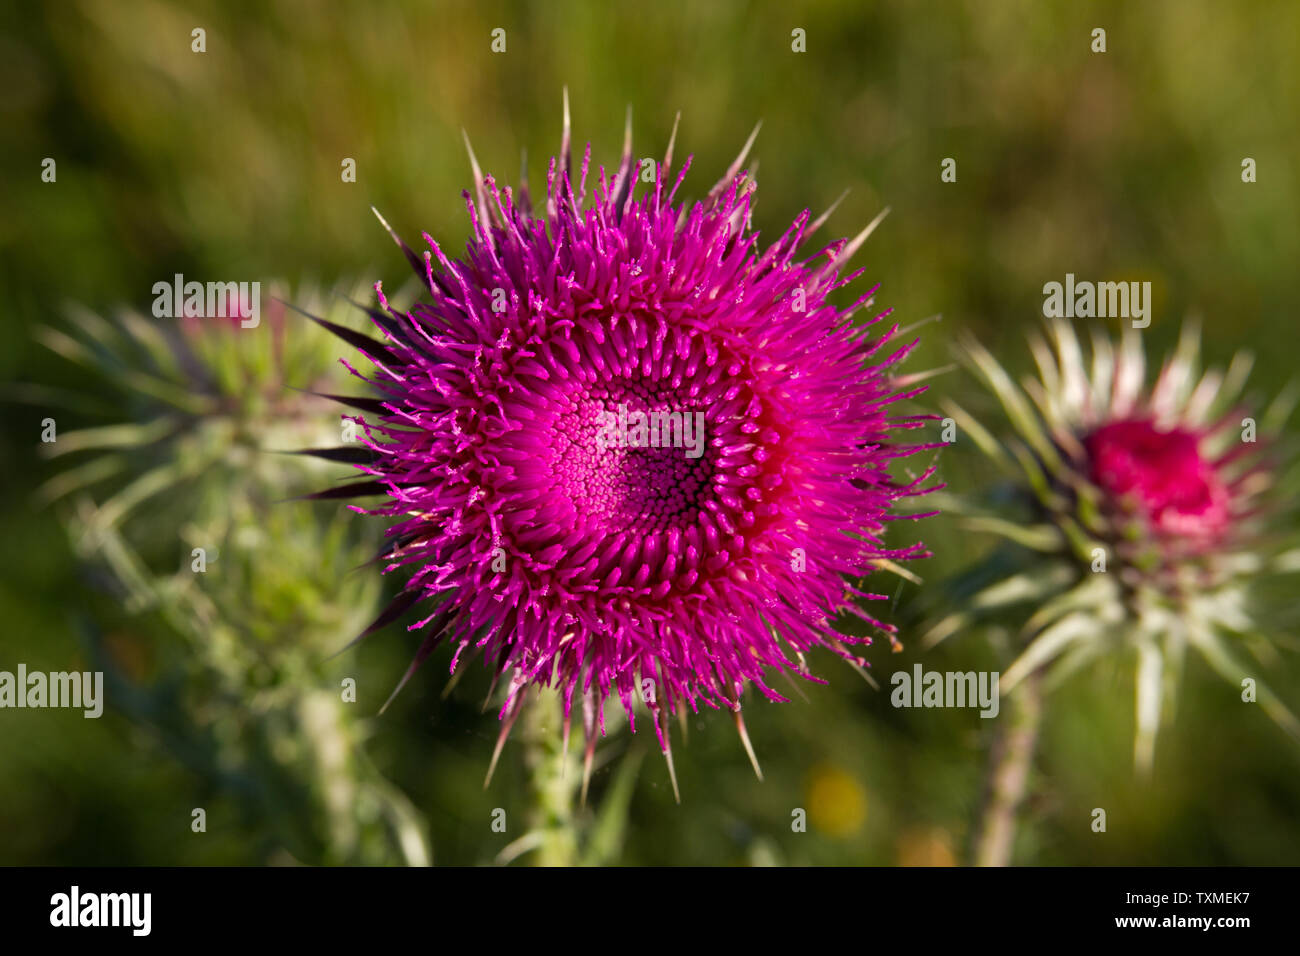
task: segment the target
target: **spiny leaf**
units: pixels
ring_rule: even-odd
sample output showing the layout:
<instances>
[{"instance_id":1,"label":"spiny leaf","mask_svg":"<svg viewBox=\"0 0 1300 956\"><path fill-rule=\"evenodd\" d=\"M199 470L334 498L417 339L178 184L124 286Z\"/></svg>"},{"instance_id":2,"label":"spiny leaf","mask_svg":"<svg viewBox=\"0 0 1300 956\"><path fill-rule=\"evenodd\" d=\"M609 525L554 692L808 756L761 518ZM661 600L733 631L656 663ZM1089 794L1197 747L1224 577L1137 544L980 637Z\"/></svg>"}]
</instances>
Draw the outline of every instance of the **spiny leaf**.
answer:
<instances>
[{"instance_id":1,"label":"spiny leaf","mask_svg":"<svg viewBox=\"0 0 1300 956\"><path fill-rule=\"evenodd\" d=\"M1001 686L1004 692L1009 692L1027 675L1048 664L1067 649L1074 641L1098 638L1104 636L1104 625L1089 614L1076 611L1060 619L1039 634L1021 654L1001 678Z\"/></svg>"},{"instance_id":2,"label":"spiny leaf","mask_svg":"<svg viewBox=\"0 0 1300 956\"><path fill-rule=\"evenodd\" d=\"M1079 581L1073 589L1042 604L1024 626L1024 631L1031 634L1044 628L1051 622L1060 618L1073 611L1096 611L1098 618L1117 619L1123 615L1117 609L1112 613L1100 612L1102 608L1119 609L1119 595L1112 579L1107 574L1092 574Z\"/></svg>"},{"instance_id":3,"label":"spiny leaf","mask_svg":"<svg viewBox=\"0 0 1300 956\"><path fill-rule=\"evenodd\" d=\"M1164 660L1159 648L1151 639L1142 639L1137 642L1138 664L1136 682L1136 726L1134 744L1134 758L1136 768L1141 775L1149 773L1154 760L1155 740L1160 721L1161 701L1164 683L1162 679Z\"/></svg>"},{"instance_id":4,"label":"spiny leaf","mask_svg":"<svg viewBox=\"0 0 1300 956\"><path fill-rule=\"evenodd\" d=\"M1188 638L1211 666L1235 688L1240 688L1242 679L1253 675L1236 661L1219 637L1208 629L1198 626L1188 626ZM1260 679L1254 677L1258 702L1265 711L1287 734L1300 744L1300 721Z\"/></svg>"},{"instance_id":5,"label":"spiny leaf","mask_svg":"<svg viewBox=\"0 0 1300 956\"><path fill-rule=\"evenodd\" d=\"M1022 525L1004 519L991 516L974 516L960 519L962 526L971 530L992 533L1013 541L1031 550L1047 553L1057 553L1064 547L1065 540L1059 529L1047 524Z\"/></svg>"},{"instance_id":6,"label":"spiny leaf","mask_svg":"<svg viewBox=\"0 0 1300 956\"><path fill-rule=\"evenodd\" d=\"M1040 601L1067 583L1074 574L1067 566L1059 563L1052 563L1035 569L1026 570L1000 580L973 594L961 603L971 610L949 615L931 628L921 639L922 647L929 649L971 623L979 616L978 612L991 612L1030 601Z\"/></svg>"},{"instance_id":7,"label":"spiny leaf","mask_svg":"<svg viewBox=\"0 0 1300 956\"><path fill-rule=\"evenodd\" d=\"M66 432L58 437L56 441L42 447L42 451L50 458L90 449L129 448L149 445L162 439L177 428L177 423L164 417L144 424L121 424L89 428Z\"/></svg>"},{"instance_id":8,"label":"spiny leaf","mask_svg":"<svg viewBox=\"0 0 1300 956\"><path fill-rule=\"evenodd\" d=\"M44 503L50 503L69 494L105 480L119 473L130 463L128 456L115 454L99 454L84 464L66 470L50 479L39 487L35 493L36 499Z\"/></svg>"},{"instance_id":9,"label":"spiny leaf","mask_svg":"<svg viewBox=\"0 0 1300 956\"><path fill-rule=\"evenodd\" d=\"M1009 470L1013 467L1013 463L1005 448L972 416L956 403L945 399L941 403L941 407L959 428L961 433L969 435L983 453Z\"/></svg>"},{"instance_id":10,"label":"spiny leaf","mask_svg":"<svg viewBox=\"0 0 1300 956\"><path fill-rule=\"evenodd\" d=\"M1045 462L1050 470L1057 471L1060 465L1059 457L1023 394L995 358L974 337L967 337L965 344L966 354L999 400L1016 430L1031 446L1036 454Z\"/></svg>"}]
</instances>

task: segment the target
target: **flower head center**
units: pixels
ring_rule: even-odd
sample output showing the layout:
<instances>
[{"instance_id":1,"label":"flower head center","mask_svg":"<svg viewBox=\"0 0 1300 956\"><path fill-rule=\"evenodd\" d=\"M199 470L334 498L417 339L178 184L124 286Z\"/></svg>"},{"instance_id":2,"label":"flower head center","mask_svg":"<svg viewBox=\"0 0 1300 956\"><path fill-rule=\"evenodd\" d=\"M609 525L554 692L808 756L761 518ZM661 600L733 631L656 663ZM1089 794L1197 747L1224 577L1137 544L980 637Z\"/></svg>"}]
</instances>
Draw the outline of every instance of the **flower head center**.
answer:
<instances>
[{"instance_id":1,"label":"flower head center","mask_svg":"<svg viewBox=\"0 0 1300 956\"><path fill-rule=\"evenodd\" d=\"M698 404L674 394L674 390L638 380L593 385L574 398L569 410L555 421L555 471L576 511L601 528L641 532L660 531L693 525L712 484L714 468L706 447L708 426L704 410Z\"/></svg>"},{"instance_id":2,"label":"flower head center","mask_svg":"<svg viewBox=\"0 0 1300 956\"><path fill-rule=\"evenodd\" d=\"M1211 461L1201 455L1199 434L1180 428L1160 430L1149 420L1129 420L1109 423L1097 429L1085 438L1091 466L1091 477L1104 491L1134 501L1157 529L1179 535L1198 536L1217 534L1227 526L1229 491Z\"/></svg>"}]
</instances>

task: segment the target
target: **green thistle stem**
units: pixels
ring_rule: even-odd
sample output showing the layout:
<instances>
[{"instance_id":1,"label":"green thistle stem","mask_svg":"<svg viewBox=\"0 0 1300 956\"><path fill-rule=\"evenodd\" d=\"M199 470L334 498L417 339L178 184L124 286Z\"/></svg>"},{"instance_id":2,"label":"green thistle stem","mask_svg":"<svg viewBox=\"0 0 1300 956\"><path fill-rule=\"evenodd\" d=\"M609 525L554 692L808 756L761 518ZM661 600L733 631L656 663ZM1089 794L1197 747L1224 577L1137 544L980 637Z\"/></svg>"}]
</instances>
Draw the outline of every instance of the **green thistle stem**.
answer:
<instances>
[{"instance_id":1,"label":"green thistle stem","mask_svg":"<svg viewBox=\"0 0 1300 956\"><path fill-rule=\"evenodd\" d=\"M1010 864L1014 847L1018 812L1026 791L1043 712L1042 669L1028 674L1006 701L1010 713L1008 721L999 729L991 751L986 779L984 804L973 843L973 863L978 866L1006 866Z\"/></svg>"},{"instance_id":2,"label":"green thistle stem","mask_svg":"<svg viewBox=\"0 0 1300 956\"><path fill-rule=\"evenodd\" d=\"M530 824L537 841L536 864L540 866L574 866L578 860L579 847L578 826L575 814L575 793L582 779L576 759L563 751L562 703L559 694L543 688L538 699L526 705L524 716L525 762L528 771L532 812Z\"/></svg>"},{"instance_id":3,"label":"green thistle stem","mask_svg":"<svg viewBox=\"0 0 1300 956\"><path fill-rule=\"evenodd\" d=\"M326 861L335 864L430 866L432 855L425 827L406 797L379 774L364 755L356 728L350 725L333 690L308 693L291 703L297 717L288 727L273 729L271 745L285 748L294 738L304 743L308 751L302 778L310 781L309 806L321 814L324 827ZM284 799L291 806L292 795Z\"/></svg>"}]
</instances>

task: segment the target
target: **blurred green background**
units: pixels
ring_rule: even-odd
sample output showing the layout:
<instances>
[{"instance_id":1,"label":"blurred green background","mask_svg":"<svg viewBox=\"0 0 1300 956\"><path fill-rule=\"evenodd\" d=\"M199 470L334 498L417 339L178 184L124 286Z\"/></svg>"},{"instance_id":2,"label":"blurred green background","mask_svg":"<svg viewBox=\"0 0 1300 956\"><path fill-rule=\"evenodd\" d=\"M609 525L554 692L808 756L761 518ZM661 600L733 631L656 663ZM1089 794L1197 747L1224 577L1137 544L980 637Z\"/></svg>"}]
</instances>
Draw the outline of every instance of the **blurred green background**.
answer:
<instances>
[{"instance_id":1,"label":"blurred green background","mask_svg":"<svg viewBox=\"0 0 1300 956\"><path fill-rule=\"evenodd\" d=\"M1282 2L846 2L466 3L166 2L86 0L3 6L0 12L0 289L0 382L84 388L77 369L32 340L37 325L57 323L69 301L106 313L122 303L146 312L160 278L383 281L395 290L409 271L368 210L373 203L409 241L425 229L451 250L466 240L464 127L485 170L514 182L524 148L535 195L559 139L561 87L571 91L575 141L612 166L631 103L636 154L660 156L679 109L678 155L695 154L686 194L702 196L760 118L757 226L771 238L806 206L818 213L849 188L826 233L853 234L886 204L893 210L857 258L904 322L940 313L910 367L942 366L956 331L970 328L1009 366L1027 367L1024 335L1041 317L1042 285L1071 271L1081 278L1151 280L1156 308L1144 341L1153 356L1172 346L1184 317L1202 317L1207 356L1222 363L1239 347L1258 353L1252 386L1271 395L1291 377L1300 300L1300 5ZM757 783L725 713L694 717L675 753L683 803L677 807L652 739L617 733L602 748L592 791L597 805L629 749L646 749L628 810L624 864L940 864L960 862L979 795L988 727L973 711L897 710L827 652L812 661L829 686L806 685L807 700L746 709L766 781ZM1193 658L1174 731L1162 735L1152 780L1132 774L1132 660L1076 678L1052 703L1016 860L1047 864L1285 864L1300 861L1300 758L1262 714L1241 718L1238 696ZM291 860L264 815L238 812L237 797L179 758L164 737L122 717L112 702L100 721L69 711L0 711L0 864L250 864ZM494 712L479 713L489 682L477 662L444 701L448 653L439 653L380 719L369 720L407 666L415 638L394 626L328 666L359 681L370 761L425 815L437 863L486 864L519 832L493 833L492 809L523 810L524 768L513 743L487 792L480 787L498 728ZM128 617L77 563L53 509L36 507L31 491L57 469L39 455L40 421L55 409L12 402L0 422L3 540L0 559L0 668L60 670L86 663L85 620L92 620L130 672L147 685L184 654L156 622ZM925 656L905 632L899 656L882 641L868 651L879 679L922 658L930 670L988 667L993 657L980 635L960 635ZM915 570L936 583L992 545L938 517L914 528L936 554ZM942 461L942 475L957 492L979 489L983 471L958 448ZM963 372L948 373L932 385L977 412L986 409ZM1269 680L1294 708L1300 699L1296 654ZM208 808L208 833L190 833L193 806ZM1092 833L1090 812L1106 807L1110 832ZM808 810L808 833L791 832L792 809ZM939 181L944 157L957 159L957 183ZM1242 158L1257 160L1258 183L1241 182ZM1107 29L1107 53L1090 51L1093 28ZM43 158L57 160L57 183L40 181ZM340 181L342 158L356 159L357 182ZM807 53L791 52L793 28L807 30ZM207 53L191 52L193 28L206 29ZM506 29L507 52L492 53L490 32ZM897 598L901 612L918 590L907 584Z\"/></svg>"}]
</instances>

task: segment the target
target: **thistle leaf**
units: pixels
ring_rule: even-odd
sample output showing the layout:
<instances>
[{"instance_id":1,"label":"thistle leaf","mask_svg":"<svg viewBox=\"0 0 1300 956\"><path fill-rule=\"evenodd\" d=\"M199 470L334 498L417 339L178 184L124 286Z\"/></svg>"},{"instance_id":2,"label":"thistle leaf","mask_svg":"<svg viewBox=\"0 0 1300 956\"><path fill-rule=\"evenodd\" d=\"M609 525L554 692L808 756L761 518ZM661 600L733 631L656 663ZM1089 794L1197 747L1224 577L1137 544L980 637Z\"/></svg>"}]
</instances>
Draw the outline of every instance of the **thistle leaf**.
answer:
<instances>
[{"instance_id":1,"label":"thistle leaf","mask_svg":"<svg viewBox=\"0 0 1300 956\"><path fill-rule=\"evenodd\" d=\"M1085 612L1073 612L1050 625L1036 637L1001 677L1001 686L1004 692L1009 692L1025 677L1047 664L1066 651L1073 642L1099 639L1105 636L1104 624Z\"/></svg>"},{"instance_id":2,"label":"thistle leaf","mask_svg":"<svg viewBox=\"0 0 1300 956\"><path fill-rule=\"evenodd\" d=\"M1211 630L1189 624L1188 638L1214 670L1235 687L1240 687L1243 678L1251 676L1250 672L1236 661L1222 639ZM1262 680L1255 678L1257 699L1263 709L1280 727L1298 743L1300 743L1300 722Z\"/></svg>"}]
</instances>

